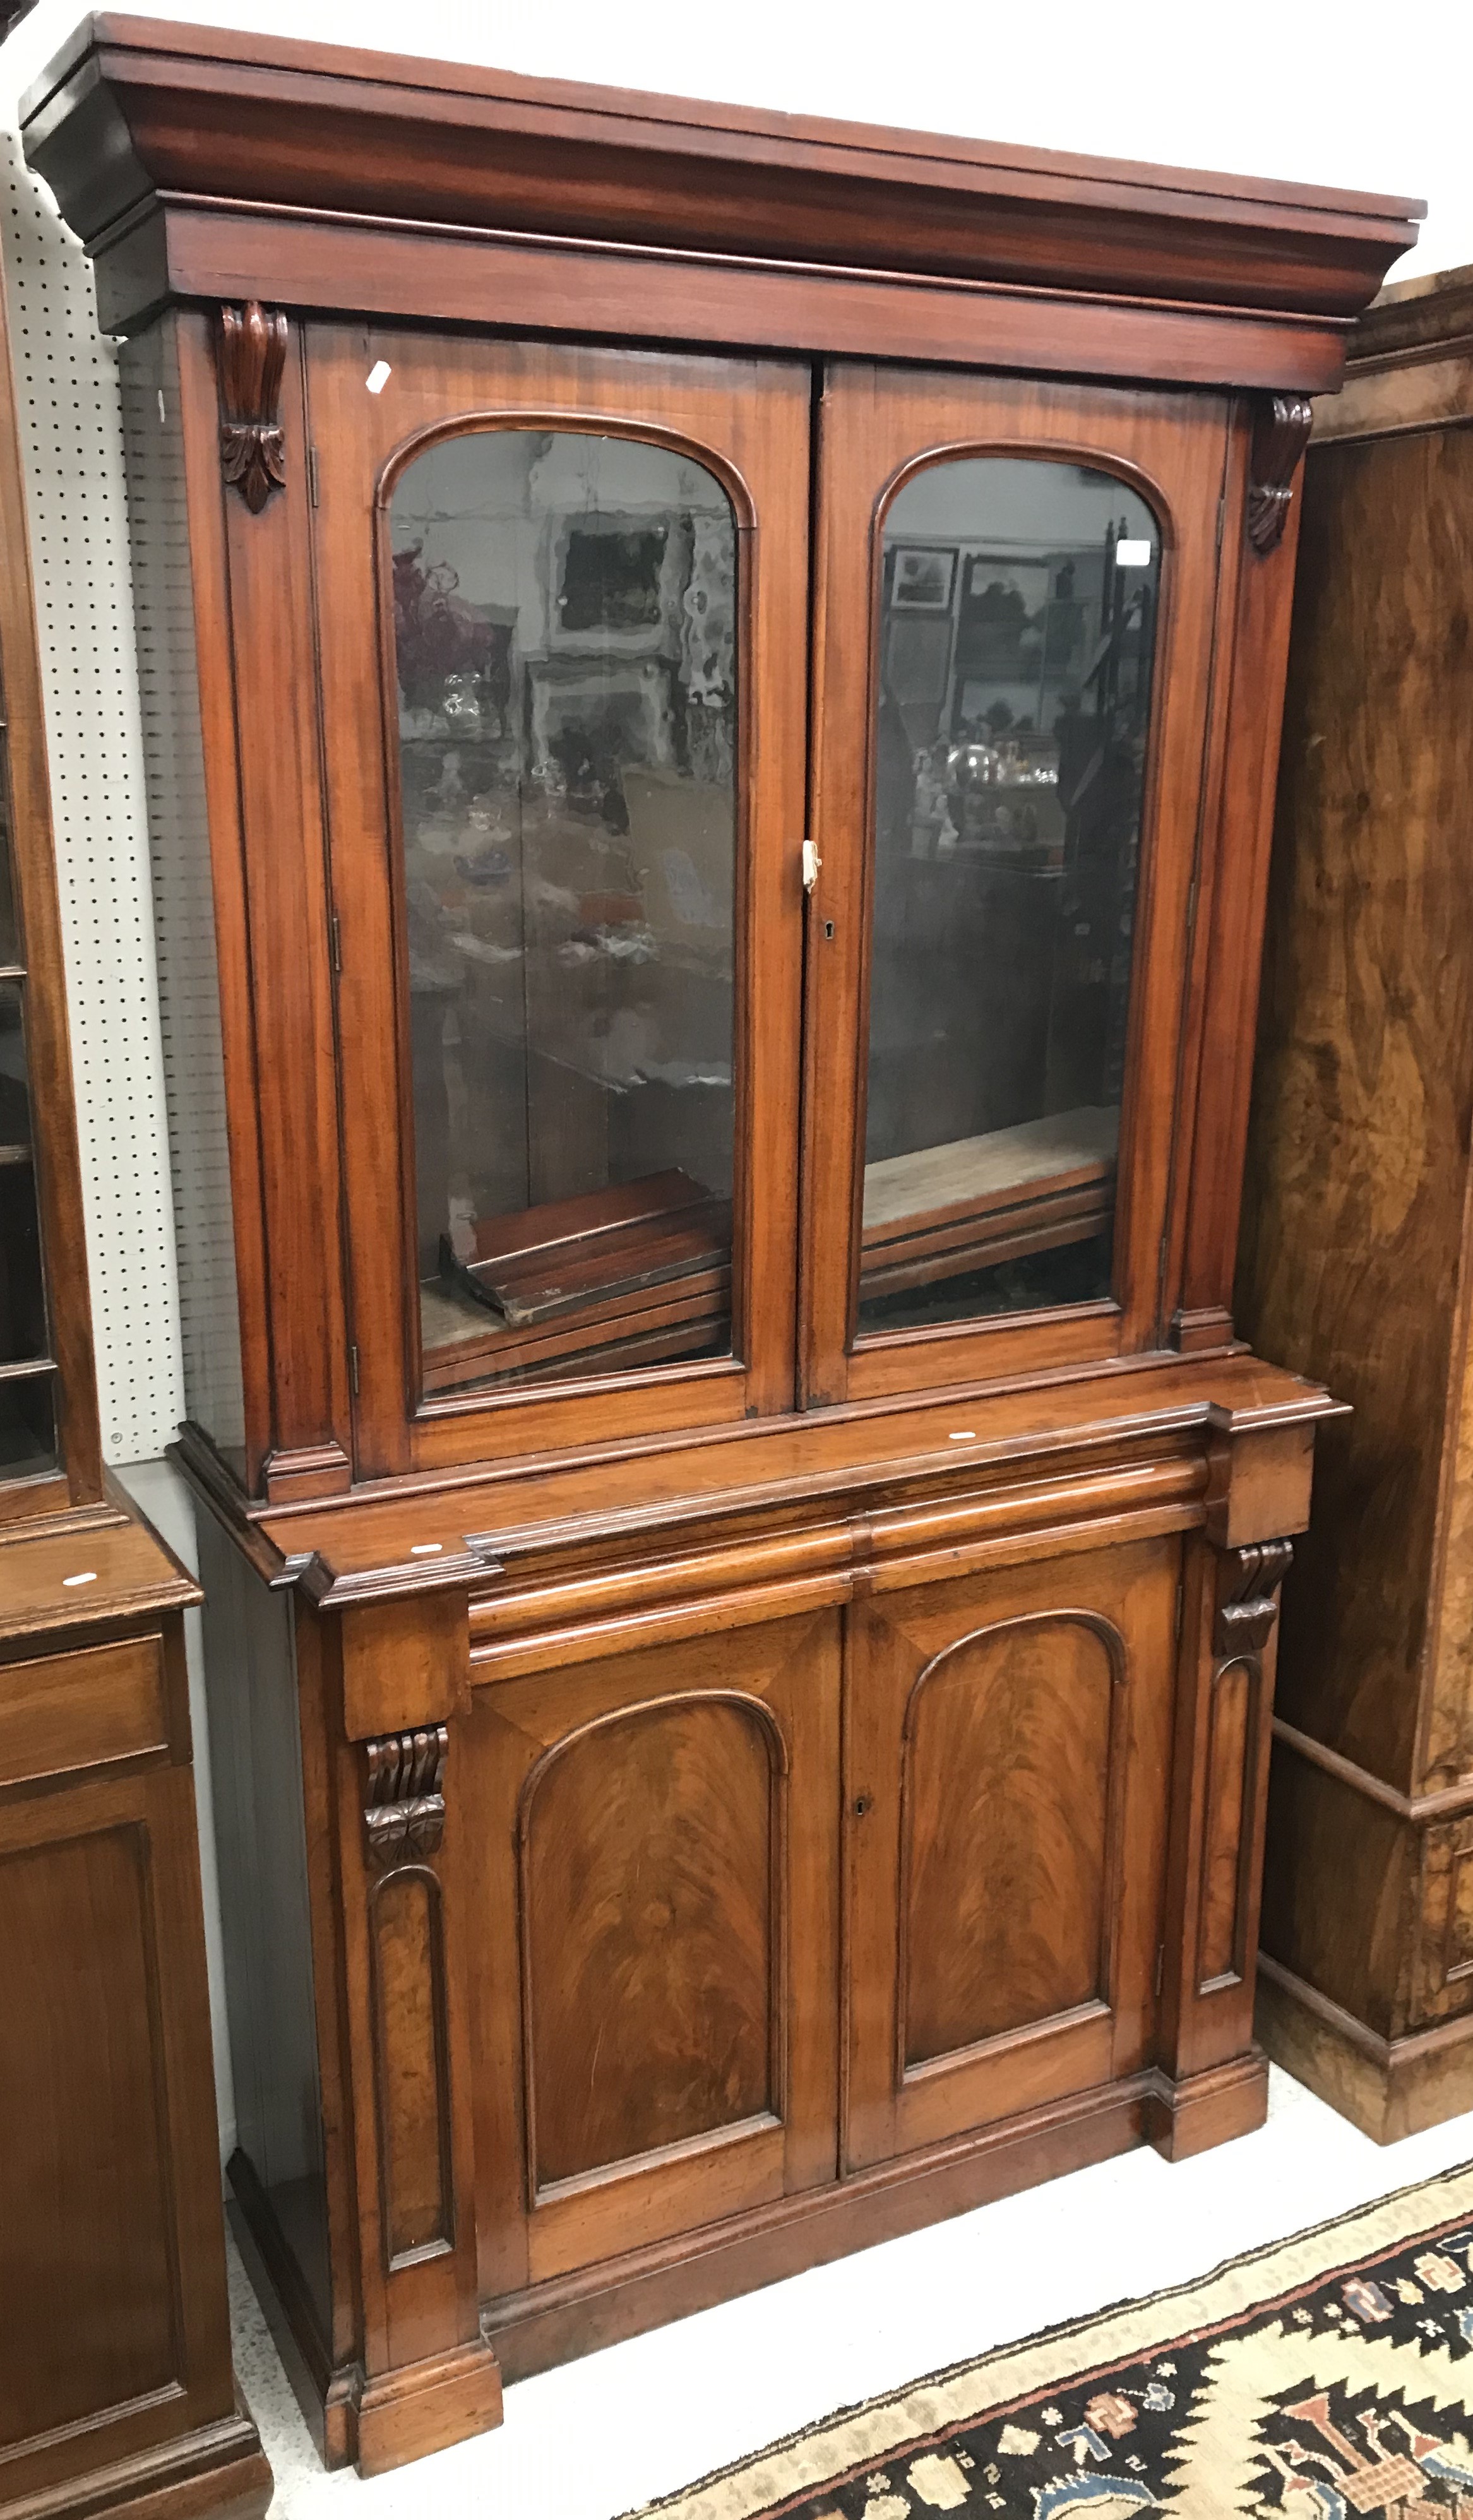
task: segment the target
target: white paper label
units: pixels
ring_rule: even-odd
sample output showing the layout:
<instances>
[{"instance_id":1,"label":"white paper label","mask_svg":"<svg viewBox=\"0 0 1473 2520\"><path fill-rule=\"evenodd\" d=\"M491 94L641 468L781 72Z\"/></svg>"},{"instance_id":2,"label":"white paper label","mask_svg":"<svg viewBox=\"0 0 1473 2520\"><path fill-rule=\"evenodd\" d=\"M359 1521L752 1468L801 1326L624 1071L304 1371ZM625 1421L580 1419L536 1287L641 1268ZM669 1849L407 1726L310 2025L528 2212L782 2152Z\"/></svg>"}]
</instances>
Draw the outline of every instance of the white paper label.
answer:
<instances>
[{"instance_id":1,"label":"white paper label","mask_svg":"<svg viewBox=\"0 0 1473 2520\"><path fill-rule=\"evenodd\" d=\"M1115 557L1116 565L1120 567L1143 567L1149 565L1152 554L1151 542L1147 539L1123 539L1116 544Z\"/></svg>"}]
</instances>

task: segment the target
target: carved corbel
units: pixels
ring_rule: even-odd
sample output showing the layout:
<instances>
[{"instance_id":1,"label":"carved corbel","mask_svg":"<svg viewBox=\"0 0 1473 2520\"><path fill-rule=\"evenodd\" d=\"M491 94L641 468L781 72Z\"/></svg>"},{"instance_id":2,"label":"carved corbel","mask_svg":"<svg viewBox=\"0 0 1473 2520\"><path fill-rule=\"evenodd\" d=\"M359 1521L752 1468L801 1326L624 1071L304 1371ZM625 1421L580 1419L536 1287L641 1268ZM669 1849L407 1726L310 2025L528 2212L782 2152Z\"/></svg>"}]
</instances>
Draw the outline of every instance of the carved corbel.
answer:
<instances>
[{"instance_id":1,"label":"carved corbel","mask_svg":"<svg viewBox=\"0 0 1473 2520\"><path fill-rule=\"evenodd\" d=\"M368 1789L364 1812L369 1866L380 1873L400 1863L421 1861L436 1852L442 1841L445 1808L441 1787L448 1749L448 1729L442 1724L370 1740L366 1745Z\"/></svg>"},{"instance_id":2,"label":"carved corbel","mask_svg":"<svg viewBox=\"0 0 1473 2520\"><path fill-rule=\"evenodd\" d=\"M1278 1612L1277 1592L1292 1562L1292 1544L1285 1539L1230 1549L1222 1552L1224 1588L1218 1605L1213 1642L1220 1668L1229 1663L1246 1663L1258 1672Z\"/></svg>"},{"instance_id":3,"label":"carved corbel","mask_svg":"<svg viewBox=\"0 0 1473 2520\"><path fill-rule=\"evenodd\" d=\"M1308 396L1279 393L1260 408L1253 434L1247 513L1247 530L1253 549L1264 555L1275 548L1282 537L1293 494L1291 483L1311 433L1312 412Z\"/></svg>"},{"instance_id":4,"label":"carved corbel","mask_svg":"<svg viewBox=\"0 0 1473 2520\"><path fill-rule=\"evenodd\" d=\"M220 436L222 471L226 484L237 488L253 514L260 514L273 490L286 486L284 440L279 412L288 338L287 316L251 300L243 309L221 306L217 363L223 414Z\"/></svg>"}]
</instances>

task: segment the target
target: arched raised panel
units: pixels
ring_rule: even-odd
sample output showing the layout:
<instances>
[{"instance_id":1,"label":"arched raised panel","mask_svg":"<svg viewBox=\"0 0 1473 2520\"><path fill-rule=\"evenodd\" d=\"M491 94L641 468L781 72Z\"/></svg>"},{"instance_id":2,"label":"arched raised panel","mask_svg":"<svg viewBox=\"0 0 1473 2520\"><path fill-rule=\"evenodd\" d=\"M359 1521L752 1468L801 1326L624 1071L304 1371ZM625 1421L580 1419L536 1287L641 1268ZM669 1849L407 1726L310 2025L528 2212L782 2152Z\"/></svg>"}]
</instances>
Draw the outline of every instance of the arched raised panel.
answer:
<instances>
[{"instance_id":1,"label":"arched raised panel","mask_svg":"<svg viewBox=\"0 0 1473 2520\"><path fill-rule=\"evenodd\" d=\"M713 1691L655 1701L607 1717L553 1747L528 1778L520 1827L524 2017L529 2187L533 2196L560 2182L781 2111L782 1741L769 1714L757 1701Z\"/></svg>"},{"instance_id":2,"label":"arched raised panel","mask_svg":"<svg viewBox=\"0 0 1473 2520\"><path fill-rule=\"evenodd\" d=\"M901 2072L1098 2002L1108 2002L1119 1766L1115 1744L1126 1667L1124 1642L1112 1625L1091 1613L1060 1610L978 1630L932 1657L910 1691L904 1736L899 2031Z\"/></svg>"}]
</instances>

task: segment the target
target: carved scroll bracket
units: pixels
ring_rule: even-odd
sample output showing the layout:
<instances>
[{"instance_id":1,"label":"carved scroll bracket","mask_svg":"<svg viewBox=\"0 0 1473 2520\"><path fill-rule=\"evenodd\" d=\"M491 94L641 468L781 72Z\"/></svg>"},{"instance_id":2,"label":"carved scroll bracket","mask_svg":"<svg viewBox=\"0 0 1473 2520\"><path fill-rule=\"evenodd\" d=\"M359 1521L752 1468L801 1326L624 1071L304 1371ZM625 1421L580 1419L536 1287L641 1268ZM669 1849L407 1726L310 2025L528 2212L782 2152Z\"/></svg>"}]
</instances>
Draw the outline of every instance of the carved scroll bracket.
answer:
<instances>
[{"instance_id":1,"label":"carved scroll bracket","mask_svg":"<svg viewBox=\"0 0 1473 2520\"><path fill-rule=\"evenodd\" d=\"M380 1738L367 1742L368 1790L364 1816L370 1868L381 1872L401 1862L422 1860L435 1852L442 1842L445 1809L441 1787L448 1749L448 1729L441 1724Z\"/></svg>"},{"instance_id":2,"label":"carved scroll bracket","mask_svg":"<svg viewBox=\"0 0 1473 2520\"><path fill-rule=\"evenodd\" d=\"M220 438L222 471L226 484L238 488L252 514L260 514L273 490L286 486L284 439L279 414L288 337L287 316L251 300L243 309L221 306L217 358L223 416Z\"/></svg>"},{"instance_id":3,"label":"carved scroll bracket","mask_svg":"<svg viewBox=\"0 0 1473 2520\"><path fill-rule=\"evenodd\" d=\"M1247 530L1252 547L1262 555L1270 552L1281 541L1293 494L1291 483L1311 433L1312 416L1311 400L1301 394L1274 395L1260 410L1253 434L1247 513Z\"/></svg>"},{"instance_id":4,"label":"carved scroll bracket","mask_svg":"<svg viewBox=\"0 0 1473 2520\"><path fill-rule=\"evenodd\" d=\"M1288 1540L1275 1540L1223 1552L1224 1590L1218 1606L1214 1635L1214 1651L1220 1660L1259 1663L1270 1636L1278 1610L1277 1592L1292 1562L1292 1546Z\"/></svg>"}]
</instances>

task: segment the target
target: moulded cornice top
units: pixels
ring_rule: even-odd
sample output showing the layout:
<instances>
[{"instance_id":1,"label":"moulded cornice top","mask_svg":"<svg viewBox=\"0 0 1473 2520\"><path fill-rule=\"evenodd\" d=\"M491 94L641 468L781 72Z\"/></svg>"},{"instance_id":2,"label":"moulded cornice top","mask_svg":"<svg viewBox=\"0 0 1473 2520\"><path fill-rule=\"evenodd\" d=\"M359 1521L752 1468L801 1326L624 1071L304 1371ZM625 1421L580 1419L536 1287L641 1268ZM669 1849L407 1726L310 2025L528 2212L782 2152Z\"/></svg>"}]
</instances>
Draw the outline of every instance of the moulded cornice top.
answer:
<instances>
[{"instance_id":1,"label":"moulded cornice top","mask_svg":"<svg viewBox=\"0 0 1473 2520\"><path fill-rule=\"evenodd\" d=\"M1419 202L946 138L546 80L455 65L105 13L84 21L23 102L25 152L91 250L126 230L152 202L174 201L649 245L788 264L825 264L1345 320L1359 312L1415 235Z\"/></svg>"},{"instance_id":2,"label":"moulded cornice top","mask_svg":"<svg viewBox=\"0 0 1473 2520\"><path fill-rule=\"evenodd\" d=\"M1421 276L1387 289L1361 319L1348 347L1349 360L1358 365L1403 355L1408 359L1468 355L1473 346L1473 264Z\"/></svg>"}]
</instances>

